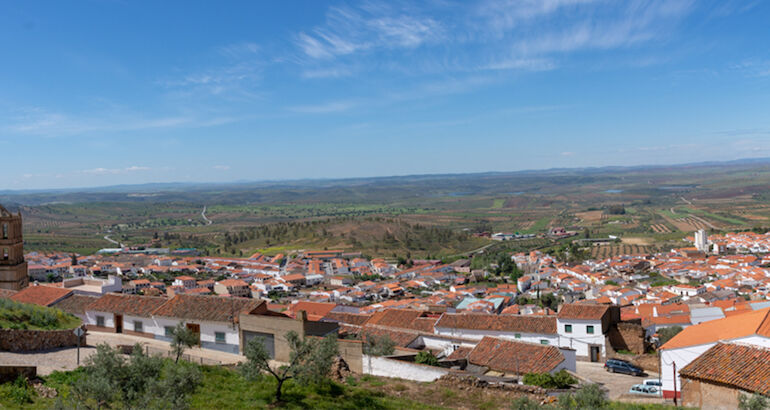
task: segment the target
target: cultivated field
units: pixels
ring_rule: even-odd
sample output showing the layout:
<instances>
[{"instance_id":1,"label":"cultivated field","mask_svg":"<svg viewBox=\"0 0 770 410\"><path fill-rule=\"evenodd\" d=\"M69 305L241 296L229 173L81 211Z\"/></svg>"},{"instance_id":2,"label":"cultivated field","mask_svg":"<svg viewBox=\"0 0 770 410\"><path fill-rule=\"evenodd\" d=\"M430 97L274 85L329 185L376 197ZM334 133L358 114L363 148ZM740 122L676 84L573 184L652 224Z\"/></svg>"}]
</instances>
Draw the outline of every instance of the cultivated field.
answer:
<instances>
[{"instance_id":1,"label":"cultivated field","mask_svg":"<svg viewBox=\"0 0 770 410\"><path fill-rule=\"evenodd\" d=\"M22 210L27 250L54 250L90 253L102 247L114 247L104 236L125 244L198 248L210 254L241 255L260 249L293 249L335 247L361 250L373 256L391 257L408 253L416 257L457 254L475 249L490 242L470 235L479 232L500 232L542 234L557 226L594 238L619 237L642 237L650 243L622 244L648 246L677 240L698 229L717 231L758 228L770 222L770 167L766 164L735 164L715 166L698 166L598 171L569 170L522 173L419 176L312 182L264 183L162 188L123 187L101 192L61 192L0 195L0 202L14 210ZM616 250L642 253L642 247ZM200 215L205 205L210 223ZM615 253L614 247L593 252Z\"/></svg>"}]
</instances>

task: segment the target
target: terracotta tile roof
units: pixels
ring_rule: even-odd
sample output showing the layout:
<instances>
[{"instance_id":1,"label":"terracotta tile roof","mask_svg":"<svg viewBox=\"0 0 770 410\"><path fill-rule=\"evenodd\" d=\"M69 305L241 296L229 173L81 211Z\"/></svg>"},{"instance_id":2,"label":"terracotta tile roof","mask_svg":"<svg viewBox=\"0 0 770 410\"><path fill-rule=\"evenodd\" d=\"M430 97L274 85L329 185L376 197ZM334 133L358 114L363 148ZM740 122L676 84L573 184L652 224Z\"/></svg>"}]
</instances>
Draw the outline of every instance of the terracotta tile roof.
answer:
<instances>
[{"instance_id":1,"label":"terracotta tile roof","mask_svg":"<svg viewBox=\"0 0 770 410\"><path fill-rule=\"evenodd\" d=\"M456 314L444 313L435 325L435 327L467 329L470 330L483 330L525 333L544 334L557 334L556 317L552 316L502 316L490 314Z\"/></svg>"},{"instance_id":2,"label":"terracotta tile roof","mask_svg":"<svg viewBox=\"0 0 770 410\"><path fill-rule=\"evenodd\" d=\"M474 348L468 357L469 362L476 365L489 367L491 369L516 374L539 373L546 373L552 371L566 359L557 347L488 337L484 337Z\"/></svg>"},{"instance_id":3,"label":"terracotta tile roof","mask_svg":"<svg viewBox=\"0 0 770 410\"><path fill-rule=\"evenodd\" d=\"M314 321L319 321L333 309L338 305L331 303L314 302L304 301L300 301L296 303L290 304L288 309L292 317L300 311L305 311L309 320Z\"/></svg>"},{"instance_id":4,"label":"terracotta tile roof","mask_svg":"<svg viewBox=\"0 0 770 410\"><path fill-rule=\"evenodd\" d=\"M770 337L770 307L755 311L749 311L724 318L701 323L697 325L687 327L662 346L661 349L671 349L717 342L721 340L728 340L753 335L758 335L766 337Z\"/></svg>"},{"instance_id":5,"label":"terracotta tile roof","mask_svg":"<svg viewBox=\"0 0 770 410\"><path fill-rule=\"evenodd\" d=\"M684 377L733 386L746 391L758 393L766 396L770 394L770 349L753 345L749 345L725 343L718 343L686 366L680 370L680 376Z\"/></svg>"},{"instance_id":6,"label":"terracotta tile roof","mask_svg":"<svg viewBox=\"0 0 770 410\"><path fill-rule=\"evenodd\" d=\"M92 303L98 298L94 296L90 296L80 295L75 294L60 301L53 304L52 306L65 312L75 315L84 315L86 307Z\"/></svg>"},{"instance_id":7,"label":"terracotta tile roof","mask_svg":"<svg viewBox=\"0 0 770 410\"><path fill-rule=\"evenodd\" d=\"M248 287L248 284L244 281L240 279L226 279L218 282L221 285L227 287Z\"/></svg>"},{"instance_id":8,"label":"terracotta tile roof","mask_svg":"<svg viewBox=\"0 0 770 410\"><path fill-rule=\"evenodd\" d=\"M445 359L450 360L454 360L467 359L473 348L467 347L460 347L456 349Z\"/></svg>"},{"instance_id":9,"label":"terracotta tile roof","mask_svg":"<svg viewBox=\"0 0 770 410\"><path fill-rule=\"evenodd\" d=\"M34 304L42 306L49 306L73 293L73 290L56 287L40 285L41 286L30 286L21 290L11 296L9 298L18 302Z\"/></svg>"},{"instance_id":10,"label":"terracotta tile roof","mask_svg":"<svg viewBox=\"0 0 770 410\"><path fill-rule=\"evenodd\" d=\"M399 328L411 328L411 322L422 315L422 312L416 310L406 309L386 309L374 313L370 319L365 323L368 325L375 325Z\"/></svg>"},{"instance_id":11,"label":"terracotta tile roof","mask_svg":"<svg viewBox=\"0 0 770 410\"><path fill-rule=\"evenodd\" d=\"M416 332L412 331L389 329L377 326L371 326L367 325L362 328L360 332L361 338L363 339L367 336L374 336L379 337L386 336L392 340L398 347L406 347L420 335Z\"/></svg>"},{"instance_id":12,"label":"terracotta tile roof","mask_svg":"<svg viewBox=\"0 0 770 410\"><path fill-rule=\"evenodd\" d=\"M436 318L424 317L420 317L413 320L410 328L420 331L428 333L434 333L434 326L438 319Z\"/></svg>"},{"instance_id":13,"label":"terracotta tile roof","mask_svg":"<svg viewBox=\"0 0 770 410\"><path fill-rule=\"evenodd\" d=\"M168 299L161 297L155 297L125 294L116 294L110 293L100 297L84 308L88 311L96 311L130 315L142 317L150 317L153 311L168 301Z\"/></svg>"},{"instance_id":14,"label":"terracotta tile roof","mask_svg":"<svg viewBox=\"0 0 770 410\"><path fill-rule=\"evenodd\" d=\"M252 312L266 302L243 298L224 298L212 296L206 296L182 294L177 294L153 312L153 315L174 318L193 320L220 322L237 322L240 313Z\"/></svg>"},{"instance_id":15,"label":"terracotta tile roof","mask_svg":"<svg viewBox=\"0 0 770 410\"><path fill-rule=\"evenodd\" d=\"M362 314L339 312L329 312L324 316L323 320L328 321L335 321L346 324L357 326L361 326L365 323L370 319L372 315L366 314Z\"/></svg>"},{"instance_id":16,"label":"terracotta tile roof","mask_svg":"<svg viewBox=\"0 0 770 410\"><path fill-rule=\"evenodd\" d=\"M609 306L602 304L564 304L558 314L558 319L570 319L593 320L601 320L604 315L608 312Z\"/></svg>"}]
</instances>

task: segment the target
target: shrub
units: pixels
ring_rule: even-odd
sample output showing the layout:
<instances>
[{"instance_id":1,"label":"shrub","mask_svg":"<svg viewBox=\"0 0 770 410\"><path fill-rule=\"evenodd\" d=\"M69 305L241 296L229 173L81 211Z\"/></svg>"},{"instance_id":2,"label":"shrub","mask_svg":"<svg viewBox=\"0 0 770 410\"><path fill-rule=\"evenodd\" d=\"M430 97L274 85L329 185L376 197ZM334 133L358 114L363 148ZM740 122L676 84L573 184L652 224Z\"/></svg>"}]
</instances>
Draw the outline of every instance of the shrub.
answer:
<instances>
[{"instance_id":1,"label":"shrub","mask_svg":"<svg viewBox=\"0 0 770 410\"><path fill-rule=\"evenodd\" d=\"M525 375L523 379L524 384L538 386L549 389L564 389L576 383L578 381L565 370L563 369L553 375L546 373L530 373Z\"/></svg>"},{"instance_id":2,"label":"shrub","mask_svg":"<svg viewBox=\"0 0 770 410\"><path fill-rule=\"evenodd\" d=\"M9 399L14 403L20 405L28 404L33 402L32 397L32 393L27 378L20 375L15 381L0 385L0 397L4 397Z\"/></svg>"},{"instance_id":3,"label":"shrub","mask_svg":"<svg viewBox=\"0 0 770 410\"><path fill-rule=\"evenodd\" d=\"M198 368L185 363L180 364L155 356L148 356L143 353L143 349L137 345L127 360L119 351L105 344L97 346L97 352L88 358L80 376L72 379L70 404L75 408L87 407L114 407L118 405L129 408L185 408L188 395L193 392L200 382L201 377Z\"/></svg>"},{"instance_id":4,"label":"shrub","mask_svg":"<svg viewBox=\"0 0 770 410\"><path fill-rule=\"evenodd\" d=\"M574 409L600 409L606 407L608 403L605 392L596 384L590 384L580 387L573 395L572 393L563 395L559 398L559 408L571 410Z\"/></svg>"},{"instance_id":5,"label":"shrub","mask_svg":"<svg viewBox=\"0 0 770 410\"><path fill-rule=\"evenodd\" d=\"M431 352L427 351L420 351L415 358L415 363L428 365L433 366L438 366L438 360Z\"/></svg>"},{"instance_id":6,"label":"shrub","mask_svg":"<svg viewBox=\"0 0 770 410\"><path fill-rule=\"evenodd\" d=\"M739 403L738 408L741 410L764 410L770 407L770 403L766 397L759 395L755 394L751 395L741 394L739 398Z\"/></svg>"}]
</instances>

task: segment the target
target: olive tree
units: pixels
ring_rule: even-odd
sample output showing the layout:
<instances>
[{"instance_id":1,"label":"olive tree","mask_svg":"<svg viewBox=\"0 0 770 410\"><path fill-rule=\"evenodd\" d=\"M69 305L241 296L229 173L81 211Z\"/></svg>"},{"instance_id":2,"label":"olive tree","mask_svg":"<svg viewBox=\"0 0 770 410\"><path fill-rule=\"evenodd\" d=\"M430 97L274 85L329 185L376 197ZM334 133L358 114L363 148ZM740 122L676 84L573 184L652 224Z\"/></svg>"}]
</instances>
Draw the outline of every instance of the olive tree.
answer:
<instances>
[{"instance_id":1,"label":"olive tree","mask_svg":"<svg viewBox=\"0 0 770 410\"><path fill-rule=\"evenodd\" d=\"M288 364L282 365L272 364L273 360L265 347L263 339L258 337L248 341L244 347L244 351L247 361L241 365L242 374L248 379L257 380L265 373L269 374L275 379L277 384L275 394L276 402L281 402L283 384L290 379L296 379L303 383L320 383L327 379L334 359L338 354L338 348L336 338L331 336L322 339L316 338L300 338L296 332L290 330L285 337L291 351Z\"/></svg>"},{"instance_id":2,"label":"olive tree","mask_svg":"<svg viewBox=\"0 0 770 410\"><path fill-rule=\"evenodd\" d=\"M188 328L181 321L172 331L172 338L171 345L172 351L175 355L175 362L178 362L183 353L187 348L191 348L199 343L199 335Z\"/></svg>"}]
</instances>

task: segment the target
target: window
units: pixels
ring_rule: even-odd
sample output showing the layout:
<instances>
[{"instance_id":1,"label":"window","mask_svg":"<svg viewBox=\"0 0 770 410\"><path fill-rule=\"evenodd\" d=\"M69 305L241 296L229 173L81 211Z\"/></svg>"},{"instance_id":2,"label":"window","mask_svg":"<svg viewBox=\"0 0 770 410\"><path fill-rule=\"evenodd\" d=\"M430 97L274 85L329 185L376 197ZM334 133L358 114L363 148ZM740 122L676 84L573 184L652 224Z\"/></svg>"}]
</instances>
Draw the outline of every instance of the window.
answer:
<instances>
[{"instance_id":1,"label":"window","mask_svg":"<svg viewBox=\"0 0 770 410\"><path fill-rule=\"evenodd\" d=\"M565 326L565 332L568 333L572 333L572 325L568 324L566 325Z\"/></svg>"},{"instance_id":2,"label":"window","mask_svg":"<svg viewBox=\"0 0 770 410\"><path fill-rule=\"evenodd\" d=\"M586 328L587 335L588 334L594 334L594 326L592 325L588 325Z\"/></svg>"},{"instance_id":3,"label":"window","mask_svg":"<svg viewBox=\"0 0 770 410\"><path fill-rule=\"evenodd\" d=\"M516 339L521 339L521 335L520 333L516 333L515 336Z\"/></svg>"},{"instance_id":4,"label":"window","mask_svg":"<svg viewBox=\"0 0 770 410\"><path fill-rule=\"evenodd\" d=\"M9 259L9 248L3 248L3 259Z\"/></svg>"},{"instance_id":5,"label":"window","mask_svg":"<svg viewBox=\"0 0 770 410\"><path fill-rule=\"evenodd\" d=\"M170 326L166 326L164 327L165 337L172 338L173 336L174 327Z\"/></svg>"},{"instance_id":6,"label":"window","mask_svg":"<svg viewBox=\"0 0 770 410\"><path fill-rule=\"evenodd\" d=\"M9 236L8 229L8 224L6 223L5 222L2 226L2 233L3 239L8 239L8 234Z\"/></svg>"},{"instance_id":7,"label":"window","mask_svg":"<svg viewBox=\"0 0 770 410\"><path fill-rule=\"evenodd\" d=\"M541 339L540 342L541 345L549 345L549 341L544 339Z\"/></svg>"},{"instance_id":8,"label":"window","mask_svg":"<svg viewBox=\"0 0 770 410\"><path fill-rule=\"evenodd\" d=\"M225 333L223 332L215 332L215 342L218 343L225 343Z\"/></svg>"},{"instance_id":9,"label":"window","mask_svg":"<svg viewBox=\"0 0 770 410\"><path fill-rule=\"evenodd\" d=\"M134 321L134 331L139 332L143 332L143 323L140 321Z\"/></svg>"},{"instance_id":10,"label":"window","mask_svg":"<svg viewBox=\"0 0 770 410\"><path fill-rule=\"evenodd\" d=\"M105 320L104 316L96 316L96 325L99 327L105 327Z\"/></svg>"}]
</instances>

